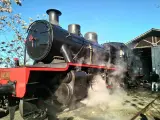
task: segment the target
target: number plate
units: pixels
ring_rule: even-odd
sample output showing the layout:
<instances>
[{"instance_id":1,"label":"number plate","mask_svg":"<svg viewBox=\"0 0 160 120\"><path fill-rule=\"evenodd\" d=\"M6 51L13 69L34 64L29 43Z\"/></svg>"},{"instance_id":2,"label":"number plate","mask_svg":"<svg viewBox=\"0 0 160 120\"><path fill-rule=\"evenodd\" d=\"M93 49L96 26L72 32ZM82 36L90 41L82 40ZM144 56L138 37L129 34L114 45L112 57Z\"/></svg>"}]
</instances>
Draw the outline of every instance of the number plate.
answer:
<instances>
[{"instance_id":1,"label":"number plate","mask_svg":"<svg viewBox=\"0 0 160 120\"><path fill-rule=\"evenodd\" d=\"M0 79L9 80L10 78L10 72L5 71L1 71L0 74Z\"/></svg>"}]
</instances>

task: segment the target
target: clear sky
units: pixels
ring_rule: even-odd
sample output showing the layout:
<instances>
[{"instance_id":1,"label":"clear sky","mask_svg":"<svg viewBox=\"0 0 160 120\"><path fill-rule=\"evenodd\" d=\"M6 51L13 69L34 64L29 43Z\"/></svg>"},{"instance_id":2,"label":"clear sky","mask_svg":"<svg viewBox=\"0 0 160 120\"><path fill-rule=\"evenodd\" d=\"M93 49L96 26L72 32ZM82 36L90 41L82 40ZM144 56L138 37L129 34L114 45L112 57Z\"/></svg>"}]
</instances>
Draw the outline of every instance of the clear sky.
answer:
<instances>
[{"instance_id":1,"label":"clear sky","mask_svg":"<svg viewBox=\"0 0 160 120\"><path fill-rule=\"evenodd\" d=\"M16 5L13 6L14 11L22 14L23 18L27 20L30 17L34 17L39 14L40 15L46 13L46 10L51 8L58 9L62 12L62 16L60 16L60 25L67 30L68 24L75 23L82 25L81 26L81 31L83 35L87 32L89 31L93 31L97 33L99 39L99 43L102 43L107 41L111 41L126 42L134 38L152 28L160 28L160 0L26 0L22 1L22 7L20 7Z\"/></svg>"}]
</instances>

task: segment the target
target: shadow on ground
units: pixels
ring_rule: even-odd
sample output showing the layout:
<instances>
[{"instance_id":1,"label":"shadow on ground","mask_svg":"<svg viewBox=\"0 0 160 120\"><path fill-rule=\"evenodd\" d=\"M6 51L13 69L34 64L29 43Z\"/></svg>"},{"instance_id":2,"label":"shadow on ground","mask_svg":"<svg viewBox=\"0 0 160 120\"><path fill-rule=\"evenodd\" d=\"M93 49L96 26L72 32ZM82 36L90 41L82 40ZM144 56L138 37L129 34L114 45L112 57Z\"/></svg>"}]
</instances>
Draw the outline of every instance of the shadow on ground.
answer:
<instances>
[{"instance_id":1,"label":"shadow on ground","mask_svg":"<svg viewBox=\"0 0 160 120\"><path fill-rule=\"evenodd\" d=\"M0 119L8 115L9 115L9 111L5 112L7 113L3 112L0 112Z\"/></svg>"}]
</instances>

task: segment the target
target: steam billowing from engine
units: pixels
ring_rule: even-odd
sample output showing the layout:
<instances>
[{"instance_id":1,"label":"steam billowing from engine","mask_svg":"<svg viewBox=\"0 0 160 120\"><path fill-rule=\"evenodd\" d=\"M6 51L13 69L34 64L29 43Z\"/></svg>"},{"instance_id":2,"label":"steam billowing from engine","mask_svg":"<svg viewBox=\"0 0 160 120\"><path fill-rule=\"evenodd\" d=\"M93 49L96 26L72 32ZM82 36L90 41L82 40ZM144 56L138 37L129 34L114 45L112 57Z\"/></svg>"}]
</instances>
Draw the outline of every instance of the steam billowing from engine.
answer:
<instances>
[{"instance_id":1,"label":"steam billowing from engine","mask_svg":"<svg viewBox=\"0 0 160 120\"><path fill-rule=\"evenodd\" d=\"M52 113L55 114L51 117L56 117L55 113L62 111L67 108L67 109L72 110L84 105L79 102L87 98L86 100L90 101L90 105L85 104L92 107L92 103L97 105L100 101L102 102L106 102L105 100L100 98L104 95L108 99L107 89L110 84L109 82L116 84L118 80L119 81L125 77L127 69L119 68L117 64L120 64L127 62L125 58L127 49L128 49L124 44L120 43L106 43L102 45L98 44L98 35L94 32L89 32L84 35L84 38L81 34L81 26L77 24L71 24L68 26L68 30L63 29L59 24L59 17L62 13L58 10L50 9L46 11L49 16L49 22L45 20L39 20L35 21L29 26L28 31L28 35L26 41L26 49L30 58L34 60L34 65L28 67L22 68L22 76L18 79L15 75L16 81L15 87L18 88L13 91L13 94L17 92L17 98L21 97L20 102L20 113L24 119L26 116L28 120L30 117L32 120L39 119L43 120L43 117L49 116L49 120ZM16 74L18 69L20 69L15 68L10 71ZM23 84L23 89L18 85ZM93 91L98 90L98 94ZM110 65L110 69L106 64ZM20 78L24 78L22 81ZM13 78L13 84L15 83ZM119 61L124 61L122 62L116 62ZM5 89L6 85L3 86ZM96 102L96 97L98 99ZM83 60L81 61L81 57ZM125 68L127 68L124 64Z\"/></svg>"}]
</instances>

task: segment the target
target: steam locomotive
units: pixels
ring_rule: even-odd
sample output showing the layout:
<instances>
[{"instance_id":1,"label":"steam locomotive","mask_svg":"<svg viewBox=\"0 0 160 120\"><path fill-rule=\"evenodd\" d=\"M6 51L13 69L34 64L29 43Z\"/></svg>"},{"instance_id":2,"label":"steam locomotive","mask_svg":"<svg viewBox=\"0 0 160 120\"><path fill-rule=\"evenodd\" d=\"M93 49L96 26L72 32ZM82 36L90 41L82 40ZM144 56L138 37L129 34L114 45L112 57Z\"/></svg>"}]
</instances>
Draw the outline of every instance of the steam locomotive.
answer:
<instances>
[{"instance_id":1,"label":"steam locomotive","mask_svg":"<svg viewBox=\"0 0 160 120\"><path fill-rule=\"evenodd\" d=\"M101 44L102 45L98 44L98 35L94 32L88 32L83 36L80 31L81 27L77 24L71 24L68 26L68 30L63 29L59 24L59 17L62 13L58 10L54 9L50 9L46 11L49 16L49 22L45 20L39 20L35 21L29 26L28 30L28 34L26 39L25 48L30 58L34 60L34 64L30 66L18 66L18 65L14 68L0 68L0 79L1 87L0 85L1 101L1 106L3 109L10 108L19 104L19 108L21 115L24 119L38 120L42 120L48 117L48 119L53 120L56 118L55 113L63 111L67 109L71 110L83 106L83 104L79 102L87 97L87 93L88 89L92 84L92 80L95 74L100 74L107 82L107 76L118 69L115 66L117 58L119 60L121 59L129 65L128 59L129 49L123 43L113 42ZM15 61L18 63L18 60Z\"/></svg>"}]
</instances>

